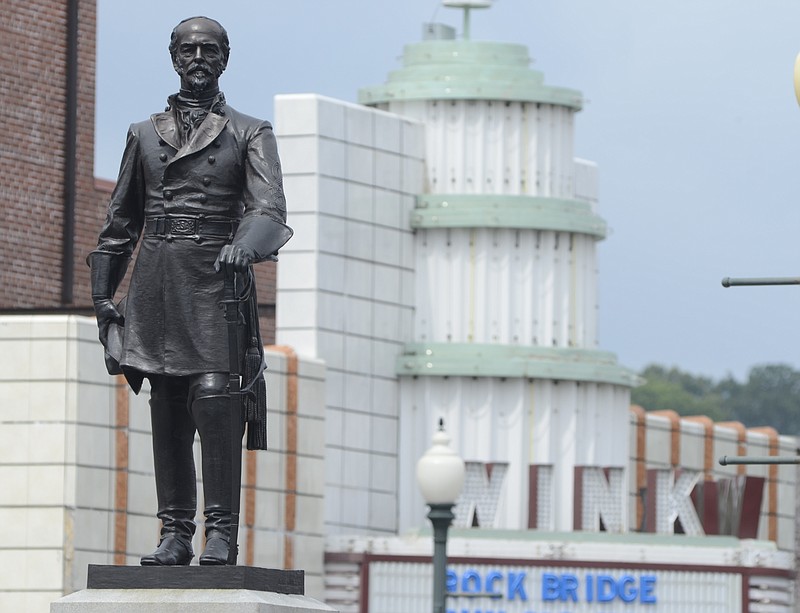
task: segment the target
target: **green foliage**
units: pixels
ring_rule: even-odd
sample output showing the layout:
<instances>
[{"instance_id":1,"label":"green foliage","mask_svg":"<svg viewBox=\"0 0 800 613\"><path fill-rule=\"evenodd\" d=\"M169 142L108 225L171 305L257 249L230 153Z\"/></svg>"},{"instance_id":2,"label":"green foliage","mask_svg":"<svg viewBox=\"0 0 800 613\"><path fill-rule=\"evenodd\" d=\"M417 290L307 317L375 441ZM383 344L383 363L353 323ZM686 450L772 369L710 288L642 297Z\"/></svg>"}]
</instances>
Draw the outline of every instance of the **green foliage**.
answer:
<instances>
[{"instance_id":1,"label":"green foliage","mask_svg":"<svg viewBox=\"0 0 800 613\"><path fill-rule=\"evenodd\" d=\"M637 404L648 410L672 409L681 415L705 415L716 421L741 421L746 427L773 426L780 434L793 435L800 434L800 372L784 364L755 365L749 372L747 381L742 383L729 376L717 382L707 377L693 375L678 369L653 364L646 367L640 374L646 379L646 384L632 391L632 403Z\"/></svg>"},{"instance_id":2,"label":"green foliage","mask_svg":"<svg viewBox=\"0 0 800 613\"><path fill-rule=\"evenodd\" d=\"M722 406L722 396L717 389L717 384L709 378L692 375L673 367L669 369L659 365L649 365L640 374L646 380L646 384L632 390L632 403L639 405L648 410L673 410L682 415L705 415L716 421L726 421L728 417Z\"/></svg>"},{"instance_id":3,"label":"green foliage","mask_svg":"<svg viewBox=\"0 0 800 613\"><path fill-rule=\"evenodd\" d=\"M766 425L774 427L782 434L800 434L800 373L785 364L755 366L750 370L747 383L742 385L729 377L720 382L719 387L725 397L725 404L733 418L742 422L749 427Z\"/></svg>"}]
</instances>

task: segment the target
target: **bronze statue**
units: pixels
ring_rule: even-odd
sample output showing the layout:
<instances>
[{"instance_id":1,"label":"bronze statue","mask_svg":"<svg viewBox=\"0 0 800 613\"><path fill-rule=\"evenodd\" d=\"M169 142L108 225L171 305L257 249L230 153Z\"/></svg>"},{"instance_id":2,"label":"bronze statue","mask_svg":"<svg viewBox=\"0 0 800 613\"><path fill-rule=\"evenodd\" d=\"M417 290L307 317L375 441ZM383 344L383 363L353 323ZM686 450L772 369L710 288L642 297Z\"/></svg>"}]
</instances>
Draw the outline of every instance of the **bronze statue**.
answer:
<instances>
[{"instance_id":1,"label":"bronze statue","mask_svg":"<svg viewBox=\"0 0 800 613\"><path fill-rule=\"evenodd\" d=\"M211 565L235 563L235 552L230 553L232 505L238 510L237 468L240 464L241 433L231 418L231 378L237 379L247 359L255 356L256 367L242 383L257 414L265 411L264 392L254 393L263 382L263 353L255 310L251 264L274 258L293 232L287 225L280 163L271 124L245 115L228 106L217 82L230 57L227 31L216 20L195 16L175 26L168 48L180 80L180 92L169 97L166 110L130 127L117 181L96 249L89 255L93 301L109 373L124 373L133 391L139 392L144 378L149 379L158 515L162 522L161 539L155 552L141 558L141 565L188 565L194 555L191 542L195 530L196 492L192 445L196 430L201 439L206 545L198 563ZM233 319L234 331L231 335L223 313L225 277L236 278L234 292L241 308ZM141 235L142 240L124 306L112 301ZM252 446L265 448L265 429ZM230 346L247 348L247 358L241 349L229 356ZM231 438L239 444L233 452ZM265 428L264 415L258 428Z\"/></svg>"}]
</instances>

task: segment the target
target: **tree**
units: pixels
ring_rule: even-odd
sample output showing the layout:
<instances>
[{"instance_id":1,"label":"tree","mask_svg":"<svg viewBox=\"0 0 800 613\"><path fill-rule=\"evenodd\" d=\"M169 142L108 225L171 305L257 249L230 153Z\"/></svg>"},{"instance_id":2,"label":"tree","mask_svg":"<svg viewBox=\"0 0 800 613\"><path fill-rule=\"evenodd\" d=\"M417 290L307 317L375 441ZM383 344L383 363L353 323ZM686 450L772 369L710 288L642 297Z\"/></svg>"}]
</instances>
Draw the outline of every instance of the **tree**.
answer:
<instances>
[{"instance_id":1,"label":"tree","mask_svg":"<svg viewBox=\"0 0 800 613\"><path fill-rule=\"evenodd\" d=\"M716 421L724 421L730 419L730 414L723 406L723 397L718 388L718 384L709 378L690 374L673 367L669 368L651 363L640 374L646 381L645 385L632 389L631 402L649 410L673 410L682 415L705 415Z\"/></svg>"},{"instance_id":2,"label":"tree","mask_svg":"<svg viewBox=\"0 0 800 613\"><path fill-rule=\"evenodd\" d=\"M718 382L707 377L692 375L677 368L651 364L640 373L647 383L631 391L631 402L649 410L660 410L671 409L682 415L705 415L716 421L740 421L747 427L770 426L785 435L800 435L800 372L785 364L768 364L751 367L746 383L741 383L730 375Z\"/></svg>"},{"instance_id":3,"label":"tree","mask_svg":"<svg viewBox=\"0 0 800 613\"><path fill-rule=\"evenodd\" d=\"M733 418L749 427L762 426L771 426L784 435L800 435L800 372L784 364L769 364L755 366L750 370L747 382L742 385L729 376L717 385L723 400L723 405Z\"/></svg>"}]
</instances>

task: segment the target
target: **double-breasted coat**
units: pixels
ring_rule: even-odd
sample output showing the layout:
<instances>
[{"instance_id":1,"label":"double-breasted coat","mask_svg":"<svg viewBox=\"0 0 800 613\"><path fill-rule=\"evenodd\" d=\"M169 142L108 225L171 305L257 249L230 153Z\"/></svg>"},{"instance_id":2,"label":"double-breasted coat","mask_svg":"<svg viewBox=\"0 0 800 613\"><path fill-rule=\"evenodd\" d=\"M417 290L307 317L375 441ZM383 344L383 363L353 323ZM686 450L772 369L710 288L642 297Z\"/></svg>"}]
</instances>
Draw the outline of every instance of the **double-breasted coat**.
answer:
<instances>
[{"instance_id":1,"label":"double-breasted coat","mask_svg":"<svg viewBox=\"0 0 800 613\"><path fill-rule=\"evenodd\" d=\"M227 330L220 302L223 297L223 273L214 271L214 263L223 245L239 240L235 229L248 217L265 215L282 225L287 220L281 170L273 129L268 122L249 117L222 103L215 106L181 147L172 97L168 109L130 127L116 186L111 196L106 222L100 233L97 250L130 257L142 236L126 302L124 331L120 365L130 380L148 374L182 375L229 371ZM177 235L150 233L144 229L154 227L151 220L164 217L185 220L190 233ZM205 222L217 223L217 228L231 222L229 236L209 235L202 230Z\"/></svg>"}]
</instances>

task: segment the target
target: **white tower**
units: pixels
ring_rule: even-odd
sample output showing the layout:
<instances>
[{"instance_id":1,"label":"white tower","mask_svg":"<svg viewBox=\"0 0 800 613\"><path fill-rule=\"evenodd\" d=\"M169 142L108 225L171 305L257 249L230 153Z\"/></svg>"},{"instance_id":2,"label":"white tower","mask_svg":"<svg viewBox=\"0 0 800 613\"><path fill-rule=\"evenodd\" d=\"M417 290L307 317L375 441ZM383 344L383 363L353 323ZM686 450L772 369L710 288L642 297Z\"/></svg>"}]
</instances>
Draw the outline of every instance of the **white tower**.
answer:
<instances>
[{"instance_id":1,"label":"white tower","mask_svg":"<svg viewBox=\"0 0 800 613\"><path fill-rule=\"evenodd\" d=\"M637 382L635 374L617 365L615 355L597 350L596 242L605 237L606 225L596 213L596 167L591 163L573 158L574 115L583 106L580 92L543 85L543 75L530 69L527 49L521 45L457 39L447 26L427 26L431 39L405 47L402 68L389 74L386 84L360 90L359 102L421 121L425 127L425 192L419 196L409 221L415 232L415 309L413 341L407 344L396 365L401 379L399 473L399 529L424 524L424 506L415 488L413 464L424 451L439 417L443 417L461 456L473 463L472 488L468 472L466 498L460 509L459 521L472 524L474 508L480 526L514 529L572 530L582 495L573 488L576 467L618 468L615 479L622 479L629 458L628 429L629 388ZM615 518L605 517L605 523L624 530L628 506L622 502ZM504 467L490 480L479 463ZM465 8L465 34L470 26Z\"/></svg>"}]
</instances>

